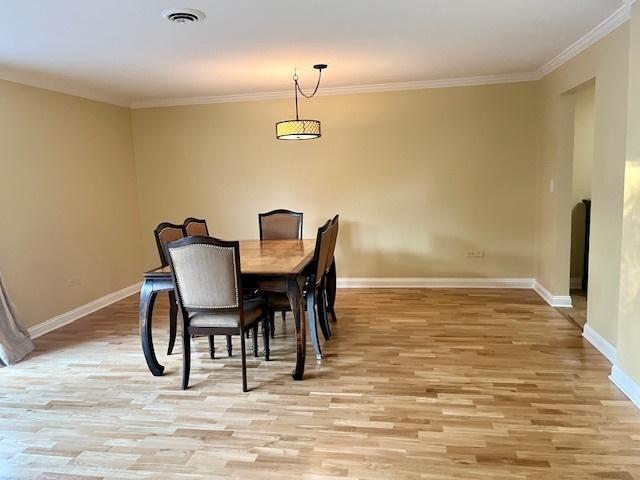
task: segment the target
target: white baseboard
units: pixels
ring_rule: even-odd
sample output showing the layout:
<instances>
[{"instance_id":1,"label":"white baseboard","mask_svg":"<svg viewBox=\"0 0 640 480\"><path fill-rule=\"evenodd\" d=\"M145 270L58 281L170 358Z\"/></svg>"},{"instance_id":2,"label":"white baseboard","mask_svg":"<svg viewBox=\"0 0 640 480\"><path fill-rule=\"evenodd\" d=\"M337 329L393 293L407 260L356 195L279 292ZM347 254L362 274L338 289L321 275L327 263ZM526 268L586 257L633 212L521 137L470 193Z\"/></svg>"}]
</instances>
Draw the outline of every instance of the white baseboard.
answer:
<instances>
[{"instance_id":1,"label":"white baseboard","mask_svg":"<svg viewBox=\"0 0 640 480\"><path fill-rule=\"evenodd\" d=\"M572 307L571 296L554 296L542 285L536 280L532 278L450 278L425 277L375 277L371 278L337 278L337 288L479 288L534 289L551 307Z\"/></svg>"},{"instance_id":2,"label":"white baseboard","mask_svg":"<svg viewBox=\"0 0 640 480\"><path fill-rule=\"evenodd\" d=\"M68 324L78 319L95 312L101 309L140 291L141 283L137 283L129 286L100 298L77 308L54 317L30 328L28 330L32 338L36 338Z\"/></svg>"},{"instance_id":3,"label":"white baseboard","mask_svg":"<svg viewBox=\"0 0 640 480\"><path fill-rule=\"evenodd\" d=\"M586 323L584 327L582 336L603 355L614 365L616 361L616 347L614 346L587 324Z\"/></svg>"},{"instance_id":4,"label":"white baseboard","mask_svg":"<svg viewBox=\"0 0 640 480\"><path fill-rule=\"evenodd\" d=\"M424 277L410 278L412 277L378 277L374 278L337 278L337 288L497 288L520 289L532 289L534 284L534 279L528 278L446 278Z\"/></svg>"},{"instance_id":5,"label":"white baseboard","mask_svg":"<svg viewBox=\"0 0 640 480\"><path fill-rule=\"evenodd\" d=\"M581 289L582 287L582 277L574 277L570 278L570 289Z\"/></svg>"},{"instance_id":6,"label":"white baseboard","mask_svg":"<svg viewBox=\"0 0 640 480\"><path fill-rule=\"evenodd\" d=\"M572 301L570 296L558 296L554 295L548 290L539 282L536 280L533 286L534 290L552 307L565 307L572 308Z\"/></svg>"},{"instance_id":7,"label":"white baseboard","mask_svg":"<svg viewBox=\"0 0 640 480\"><path fill-rule=\"evenodd\" d=\"M640 408L640 385L636 382L628 375L617 366L613 365L610 377L609 377L612 382L634 403L636 407Z\"/></svg>"}]
</instances>

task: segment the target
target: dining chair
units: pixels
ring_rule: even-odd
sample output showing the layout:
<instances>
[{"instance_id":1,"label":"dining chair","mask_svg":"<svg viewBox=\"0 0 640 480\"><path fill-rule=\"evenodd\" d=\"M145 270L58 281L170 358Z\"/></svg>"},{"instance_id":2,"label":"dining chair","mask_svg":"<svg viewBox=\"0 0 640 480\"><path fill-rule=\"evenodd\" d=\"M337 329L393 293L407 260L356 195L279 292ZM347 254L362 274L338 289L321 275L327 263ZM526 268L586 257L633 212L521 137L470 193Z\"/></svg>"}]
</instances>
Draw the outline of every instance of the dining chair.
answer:
<instances>
[{"instance_id":1,"label":"dining chair","mask_svg":"<svg viewBox=\"0 0 640 480\"><path fill-rule=\"evenodd\" d=\"M184 220L183 225L185 236L210 236L207 225L206 220L189 217ZM209 341L210 357L215 359L215 346L214 348L215 339L213 335L209 335ZM231 335L227 335L226 340L226 346L229 357L232 355L232 339Z\"/></svg>"},{"instance_id":2,"label":"dining chair","mask_svg":"<svg viewBox=\"0 0 640 480\"><path fill-rule=\"evenodd\" d=\"M258 214L260 236L260 240L289 240L302 238L303 213L284 209L278 209L267 212ZM281 312L283 322L286 318L286 312L292 311L288 298L285 294L275 293L270 293L266 296L269 307L272 339L275 337L275 321L274 317L276 311Z\"/></svg>"},{"instance_id":3,"label":"dining chair","mask_svg":"<svg viewBox=\"0 0 640 480\"><path fill-rule=\"evenodd\" d=\"M158 225L154 231L155 240L162 267L165 267L169 265L168 254L167 256L166 245L170 242L184 238L186 235L185 230L183 225L168 223L170 222L163 222Z\"/></svg>"},{"instance_id":4,"label":"dining chair","mask_svg":"<svg viewBox=\"0 0 640 480\"><path fill-rule=\"evenodd\" d=\"M330 325L328 320L330 314L334 322L338 320L334 309L336 289L335 261L334 254L337 241L339 226L339 214L334 216L331 222L335 227L333 233L332 242L329 249L330 255L327 261L322 288L323 296L322 302L325 307L324 324L320 324L326 339L330 338L331 334Z\"/></svg>"},{"instance_id":5,"label":"dining chair","mask_svg":"<svg viewBox=\"0 0 640 480\"><path fill-rule=\"evenodd\" d=\"M210 236L207 225L206 220L202 219L198 219L191 217L184 220L183 225L186 236Z\"/></svg>"},{"instance_id":6,"label":"dining chair","mask_svg":"<svg viewBox=\"0 0 640 480\"><path fill-rule=\"evenodd\" d=\"M325 284L326 272L328 272L330 259L333 258L333 248L335 248L338 228L337 219L329 220L322 226L318 229L311 271L307 280L305 296L308 325L311 339L317 359L322 359L322 352L320 346L317 329L317 324L320 323L323 334L327 341L330 337L328 325L326 305Z\"/></svg>"},{"instance_id":7,"label":"dining chair","mask_svg":"<svg viewBox=\"0 0 640 480\"><path fill-rule=\"evenodd\" d=\"M302 239L303 213L284 209L278 209L268 212L258 214L259 220L260 240L279 240Z\"/></svg>"},{"instance_id":8,"label":"dining chair","mask_svg":"<svg viewBox=\"0 0 640 480\"><path fill-rule=\"evenodd\" d=\"M158 225L154 231L154 236L162 268L169 265L168 254L165 246L170 242L186 237L185 229L183 225L174 224L167 222L163 222ZM169 314L169 341L167 349L167 355L171 355L174 347L177 335L177 312L178 310L175 296L175 292L168 292L170 313Z\"/></svg>"},{"instance_id":9,"label":"dining chair","mask_svg":"<svg viewBox=\"0 0 640 480\"><path fill-rule=\"evenodd\" d=\"M183 321L182 337L183 343L183 364L182 389L187 389L189 380L191 353L191 335L239 335L241 347L242 385L243 392L247 392L245 334L246 329L253 329L253 344L254 356L258 356L257 339L257 326L262 321L265 356L265 360L269 361L269 318L265 303L261 298L244 299L242 295L240 252L239 242L235 241L230 242L203 236L191 236L172 242L167 246L169 255L173 281Z\"/></svg>"}]
</instances>

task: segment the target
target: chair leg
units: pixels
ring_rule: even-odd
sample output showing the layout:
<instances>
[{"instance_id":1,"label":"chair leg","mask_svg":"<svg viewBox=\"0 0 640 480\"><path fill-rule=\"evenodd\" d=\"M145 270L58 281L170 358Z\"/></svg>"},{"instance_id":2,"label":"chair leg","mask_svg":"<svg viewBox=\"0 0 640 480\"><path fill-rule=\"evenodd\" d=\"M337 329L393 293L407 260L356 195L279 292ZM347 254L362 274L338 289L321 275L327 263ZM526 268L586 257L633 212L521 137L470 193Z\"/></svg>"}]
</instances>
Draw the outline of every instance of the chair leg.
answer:
<instances>
[{"instance_id":1,"label":"chair leg","mask_svg":"<svg viewBox=\"0 0 640 480\"><path fill-rule=\"evenodd\" d=\"M226 337L227 347L228 356L231 357L232 355L233 346L232 345L232 337L231 335L227 335Z\"/></svg>"},{"instance_id":2,"label":"chair leg","mask_svg":"<svg viewBox=\"0 0 640 480\"><path fill-rule=\"evenodd\" d=\"M328 312L331 316L331 318L334 323L337 322L336 312L334 308L336 297L336 266L334 261L330 268L326 281L327 305Z\"/></svg>"},{"instance_id":3,"label":"chair leg","mask_svg":"<svg viewBox=\"0 0 640 480\"><path fill-rule=\"evenodd\" d=\"M247 393L248 389L247 387L246 366L246 356L245 341L244 332L241 332L240 336L241 350L241 354L242 376L242 391Z\"/></svg>"},{"instance_id":4,"label":"chair leg","mask_svg":"<svg viewBox=\"0 0 640 480\"><path fill-rule=\"evenodd\" d=\"M329 306L328 308L328 312L329 312L331 316L332 322L337 322L337 319L334 307L333 306Z\"/></svg>"},{"instance_id":5,"label":"chair leg","mask_svg":"<svg viewBox=\"0 0 640 480\"><path fill-rule=\"evenodd\" d=\"M275 338L275 311L271 310L269 310L269 317L268 321L270 325L270 332L271 338Z\"/></svg>"},{"instance_id":6,"label":"chair leg","mask_svg":"<svg viewBox=\"0 0 640 480\"><path fill-rule=\"evenodd\" d=\"M211 335L207 338L209 338L209 349L210 357L211 359L215 359L215 352L214 339L214 335Z\"/></svg>"},{"instance_id":7,"label":"chair leg","mask_svg":"<svg viewBox=\"0 0 640 480\"><path fill-rule=\"evenodd\" d=\"M167 355L171 355L175 344L177 333L177 323L178 309L174 292L170 291L169 294L169 341L167 351Z\"/></svg>"},{"instance_id":8,"label":"chair leg","mask_svg":"<svg viewBox=\"0 0 640 480\"><path fill-rule=\"evenodd\" d=\"M281 314L283 322L286 321L286 311L282 311Z\"/></svg>"},{"instance_id":9,"label":"chair leg","mask_svg":"<svg viewBox=\"0 0 640 480\"><path fill-rule=\"evenodd\" d=\"M188 386L190 370L190 351L191 337L187 332L183 332L182 339L183 337L183 365L182 388L184 390L186 390Z\"/></svg>"},{"instance_id":10,"label":"chair leg","mask_svg":"<svg viewBox=\"0 0 640 480\"><path fill-rule=\"evenodd\" d=\"M309 327L309 333L312 343L313 347L315 351L316 359L322 359L322 351L321 351L318 337L316 317L315 316L315 310L316 296L313 288L310 288L307 292L306 297L307 319Z\"/></svg>"},{"instance_id":11,"label":"chair leg","mask_svg":"<svg viewBox=\"0 0 640 480\"><path fill-rule=\"evenodd\" d=\"M322 286L321 284L318 294L317 308L320 326L325 340L330 340L331 335L326 305L326 291L323 284Z\"/></svg>"},{"instance_id":12,"label":"chair leg","mask_svg":"<svg viewBox=\"0 0 640 480\"><path fill-rule=\"evenodd\" d=\"M263 322L263 338L265 358L265 361L269 361L270 357L270 331L269 333L270 327L270 318L265 318Z\"/></svg>"},{"instance_id":13,"label":"chair leg","mask_svg":"<svg viewBox=\"0 0 640 480\"><path fill-rule=\"evenodd\" d=\"M253 349L254 357L258 357L258 323L256 323L253 328L252 331L252 337Z\"/></svg>"}]
</instances>

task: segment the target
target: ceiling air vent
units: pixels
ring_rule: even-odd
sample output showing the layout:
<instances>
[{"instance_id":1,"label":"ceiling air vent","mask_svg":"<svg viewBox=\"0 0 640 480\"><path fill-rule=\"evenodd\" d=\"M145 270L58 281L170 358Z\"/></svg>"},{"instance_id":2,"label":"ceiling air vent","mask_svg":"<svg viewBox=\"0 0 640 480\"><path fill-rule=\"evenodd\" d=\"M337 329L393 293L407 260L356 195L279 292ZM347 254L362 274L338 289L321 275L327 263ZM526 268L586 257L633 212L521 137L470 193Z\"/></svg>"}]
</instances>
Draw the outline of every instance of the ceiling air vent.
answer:
<instances>
[{"instance_id":1,"label":"ceiling air vent","mask_svg":"<svg viewBox=\"0 0 640 480\"><path fill-rule=\"evenodd\" d=\"M173 23L183 24L187 24L196 22L205 18L205 14L200 11L192 9L167 9L162 12L163 17L164 17L169 21Z\"/></svg>"}]
</instances>

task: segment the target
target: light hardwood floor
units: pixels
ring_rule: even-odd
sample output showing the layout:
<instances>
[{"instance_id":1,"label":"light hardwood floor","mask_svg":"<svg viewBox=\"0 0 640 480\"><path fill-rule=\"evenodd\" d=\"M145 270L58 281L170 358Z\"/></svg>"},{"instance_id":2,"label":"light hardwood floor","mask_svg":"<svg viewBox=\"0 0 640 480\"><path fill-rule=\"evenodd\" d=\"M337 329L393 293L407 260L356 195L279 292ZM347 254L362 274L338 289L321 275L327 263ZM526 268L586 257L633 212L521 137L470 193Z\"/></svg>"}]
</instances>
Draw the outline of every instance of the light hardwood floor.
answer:
<instances>
[{"instance_id":1,"label":"light hardwood floor","mask_svg":"<svg viewBox=\"0 0 640 480\"><path fill-rule=\"evenodd\" d=\"M209 360L206 339L195 339L190 390L180 391L180 351L168 358L161 353L166 349L166 301L159 302L156 346L167 375L153 378L146 368L139 343L135 296L37 340L37 353L15 367L0 369L0 478L79 479L107 478L112 479L413 479L640 479L640 412L608 381L609 362L582 339L577 328L527 290L340 290L336 304L340 322L334 326L334 338L323 346L327 355L320 365L308 357L306 380L294 383L289 375L295 357L291 318L284 327L279 321L271 362L250 358L248 374L250 393L241 393L239 356L227 359L222 338L217 339L219 359Z\"/></svg>"}]
</instances>

